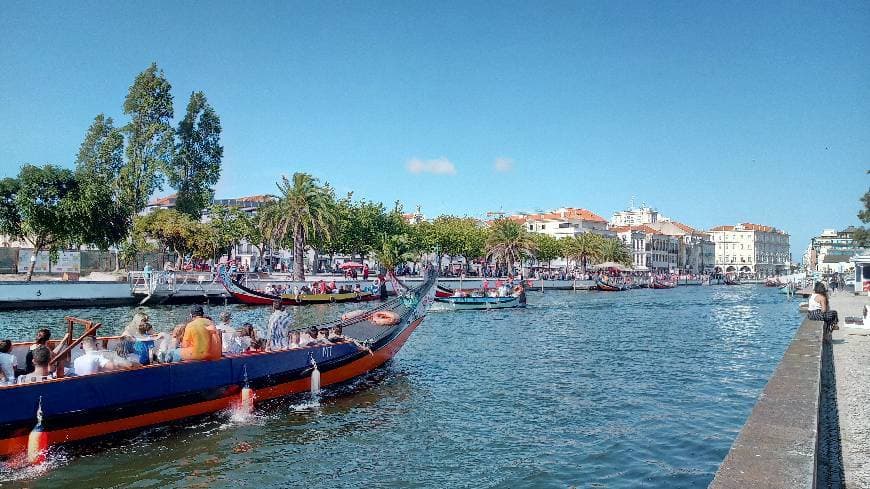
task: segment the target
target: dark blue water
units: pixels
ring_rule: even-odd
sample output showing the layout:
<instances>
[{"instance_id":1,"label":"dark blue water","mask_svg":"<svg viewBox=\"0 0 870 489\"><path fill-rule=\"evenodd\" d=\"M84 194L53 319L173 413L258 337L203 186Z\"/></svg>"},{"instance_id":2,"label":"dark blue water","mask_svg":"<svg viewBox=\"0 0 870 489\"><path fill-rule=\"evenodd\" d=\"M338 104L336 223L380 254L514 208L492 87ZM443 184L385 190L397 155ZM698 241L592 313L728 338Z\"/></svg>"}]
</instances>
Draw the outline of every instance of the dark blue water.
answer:
<instances>
[{"instance_id":1,"label":"dark blue water","mask_svg":"<svg viewBox=\"0 0 870 489\"><path fill-rule=\"evenodd\" d=\"M239 422L218 415L193 425L156 428L134 437L103 442L86 450L58 450L49 469L37 473L5 472L3 487L22 484L34 487L514 487L707 487L799 324L796 304L774 290L751 286L713 286L611 293L557 292L530 295L527 310L431 313L394 361L363 379L327 392L318 400L300 396L259 407L254 420ZM1 334L25 332L42 323L43 313L0 313ZM130 317L130 308L49 312L58 319L71 311L117 323ZM333 318L346 307L304 308L304 321ZM153 316L171 322L183 319L185 308L151 310ZM256 321L265 316L265 310L231 306L238 316Z\"/></svg>"}]
</instances>

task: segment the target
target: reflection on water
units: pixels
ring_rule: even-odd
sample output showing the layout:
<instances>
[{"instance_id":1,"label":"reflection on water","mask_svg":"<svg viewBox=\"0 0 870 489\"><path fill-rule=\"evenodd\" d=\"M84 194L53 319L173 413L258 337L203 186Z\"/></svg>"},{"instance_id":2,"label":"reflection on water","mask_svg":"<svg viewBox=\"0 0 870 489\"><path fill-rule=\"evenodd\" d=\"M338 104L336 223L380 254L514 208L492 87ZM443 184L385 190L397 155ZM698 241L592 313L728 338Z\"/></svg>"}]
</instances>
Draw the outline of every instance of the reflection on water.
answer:
<instances>
[{"instance_id":1,"label":"reflection on water","mask_svg":"<svg viewBox=\"0 0 870 489\"><path fill-rule=\"evenodd\" d=\"M37 478L39 487L361 487L566 487L706 487L799 324L795 306L774 290L749 286L730 287L682 287L672 290L643 290L621 293L551 292L531 295L528 309L431 314L392 363L341 388L325 388L317 400L309 394L259 404L250 419L235 420L227 413L70 450L60 465ZM38 313L0 313L3 333L16 338L29 336ZM73 312L120 327L133 315L128 307ZM356 305L310 307L297 310L301 322L330 320ZM186 317L186 307L150 308L151 316L168 325ZM268 309L230 306L237 320L264 321ZM48 311L59 319L68 311Z\"/></svg>"}]
</instances>

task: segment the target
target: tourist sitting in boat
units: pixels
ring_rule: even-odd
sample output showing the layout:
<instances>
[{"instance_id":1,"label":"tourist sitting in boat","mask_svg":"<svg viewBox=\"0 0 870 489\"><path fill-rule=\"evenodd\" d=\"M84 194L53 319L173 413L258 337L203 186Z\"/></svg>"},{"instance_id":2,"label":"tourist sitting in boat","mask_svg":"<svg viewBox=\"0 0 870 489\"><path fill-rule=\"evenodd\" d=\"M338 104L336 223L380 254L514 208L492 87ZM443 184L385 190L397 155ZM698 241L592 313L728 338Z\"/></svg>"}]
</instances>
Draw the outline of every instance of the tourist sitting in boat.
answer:
<instances>
[{"instance_id":1,"label":"tourist sitting in boat","mask_svg":"<svg viewBox=\"0 0 870 489\"><path fill-rule=\"evenodd\" d=\"M289 311L286 311L281 300L275 300L272 305L273 311L268 320L268 328L267 333L268 349L273 350L282 349L287 347L288 335L293 318Z\"/></svg>"},{"instance_id":2,"label":"tourist sitting in boat","mask_svg":"<svg viewBox=\"0 0 870 489\"><path fill-rule=\"evenodd\" d=\"M192 320L185 325L183 337L180 346L178 355L183 361L194 360L200 360L219 359L221 355L220 348L220 340L215 331L214 335L209 328L214 329L212 322L205 318L202 306L196 305L191 308L190 316Z\"/></svg>"},{"instance_id":3,"label":"tourist sitting in boat","mask_svg":"<svg viewBox=\"0 0 870 489\"><path fill-rule=\"evenodd\" d=\"M122 334L122 339L128 339L119 343L126 348L118 352L119 356L123 357L142 365L146 365L150 364L152 351L155 347L153 327L149 321L148 316L142 313L136 313Z\"/></svg>"},{"instance_id":4,"label":"tourist sitting in boat","mask_svg":"<svg viewBox=\"0 0 870 489\"><path fill-rule=\"evenodd\" d=\"M24 373L29 373L34 372L35 369L33 361L33 351L40 346L47 346L49 339L50 341L51 334L50 330L43 328L38 330L36 336L34 344L30 348L26 356L25 363L25 369Z\"/></svg>"},{"instance_id":5,"label":"tourist sitting in boat","mask_svg":"<svg viewBox=\"0 0 870 489\"><path fill-rule=\"evenodd\" d=\"M124 368L132 366L132 363L125 359L121 359L124 363L117 364L99 351L97 347L95 336L87 336L82 339L81 345L84 353L74 360L73 365L73 370L77 376L91 375L99 372L108 371L118 368Z\"/></svg>"},{"instance_id":6,"label":"tourist sitting in boat","mask_svg":"<svg viewBox=\"0 0 870 489\"><path fill-rule=\"evenodd\" d=\"M17 360L15 356L11 354L12 344L11 340L6 339L1 341L0 342L0 386L5 385L10 385L15 383L15 370L17 367Z\"/></svg>"},{"instance_id":7,"label":"tourist sitting in boat","mask_svg":"<svg viewBox=\"0 0 870 489\"><path fill-rule=\"evenodd\" d=\"M184 334L185 324L179 324L174 327L172 332L162 332L157 335L159 342L157 357L157 361L164 363L176 362L181 361L179 348Z\"/></svg>"},{"instance_id":8,"label":"tourist sitting in boat","mask_svg":"<svg viewBox=\"0 0 870 489\"><path fill-rule=\"evenodd\" d=\"M300 345L300 340L301 336L300 331L290 331L289 336L289 343L288 348L298 348Z\"/></svg>"},{"instance_id":9,"label":"tourist sitting in boat","mask_svg":"<svg viewBox=\"0 0 870 489\"><path fill-rule=\"evenodd\" d=\"M222 352L229 352L234 346L234 339L237 334L236 330L232 327L231 322L232 317L230 311L223 311L219 316L219 321L216 327L221 336L222 346Z\"/></svg>"},{"instance_id":10,"label":"tourist sitting in boat","mask_svg":"<svg viewBox=\"0 0 870 489\"><path fill-rule=\"evenodd\" d=\"M39 345L30 350L30 358L33 364L34 370L18 377L17 384L27 384L41 382L50 379L49 365L51 358L51 351L46 345Z\"/></svg>"},{"instance_id":11,"label":"tourist sitting in boat","mask_svg":"<svg viewBox=\"0 0 870 489\"><path fill-rule=\"evenodd\" d=\"M242 328L237 331L237 335L234 339L234 342L237 346L233 349L238 351L238 353L244 353L252 351L263 350L263 340L259 338L254 327L251 323L247 322L243 324Z\"/></svg>"},{"instance_id":12,"label":"tourist sitting in boat","mask_svg":"<svg viewBox=\"0 0 870 489\"><path fill-rule=\"evenodd\" d=\"M328 336L329 342L336 343L345 341L343 334L343 327L339 324L332 328Z\"/></svg>"},{"instance_id":13,"label":"tourist sitting in boat","mask_svg":"<svg viewBox=\"0 0 870 489\"><path fill-rule=\"evenodd\" d=\"M827 290L825 286L822 282L815 282L814 291L808 301L808 319L824 322L824 340L830 342L833 329L838 329L838 312L830 309L829 299Z\"/></svg>"},{"instance_id":14,"label":"tourist sitting in boat","mask_svg":"<svg viewBox=\"0 0 870 489\"><path fill-rule=\"evenodd\" d=\"M328 328L321 328L318 332L318 337L317 339L319 344L328 344L332 343L329 339L330 332Z\"/></svg>"}]
</instances>

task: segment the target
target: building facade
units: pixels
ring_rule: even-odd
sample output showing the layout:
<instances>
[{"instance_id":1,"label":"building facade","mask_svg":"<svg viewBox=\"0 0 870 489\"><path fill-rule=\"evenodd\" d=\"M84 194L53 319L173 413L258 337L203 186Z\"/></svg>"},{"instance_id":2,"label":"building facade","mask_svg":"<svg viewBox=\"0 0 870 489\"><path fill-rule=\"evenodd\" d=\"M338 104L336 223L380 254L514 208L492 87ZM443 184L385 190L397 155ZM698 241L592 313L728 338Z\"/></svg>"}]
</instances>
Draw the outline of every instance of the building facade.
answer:
<instances>
[{"instance_id":1,"label":"building facade","mask_svg":"<svg viewBox=\"0 0 870 489\"><path fill-rule=\"evenodd\" d=\"M614 227L635 226L656 223L667 218L660 217L658 211L652 208L643 205L639 208L631 208L626 210L615 212L610 219L610 225Z\"/></svg>"},{"instance_id":2,"label":"building facade","mask_svg":"<svg viewBox=\"0 0 870 489\"><path fill-rule=\"evenodd\" d=\"M600 216L588 210L579 208L561 208L547 213L533 214L522 214L510 216L510 219L520 223L530 232L550 235L557 238L572 237L588 232L614 238L615 234L608 229L607 221Z\"/></svg>"},{"instance_id":3,"label":"building facade","mask_svg":"<svg viewBox=\"0 0 870 489\"><path fill-rule=\"evenodd\" d=\"M702 274L712 273L715 267L715 246L709 235L679 222L669 220L652 223L645 225L662 234L675 237L678 241L677 271L681 273Z\"/></svg>"},{"instance_id":4,"label":"building facade","mask_svg":"<svg viewBox=\"0 0 870 489\"><path fill-rule=\"evenodd\" d=\"M853 233L857 230L853 226L840 231L833 229L826 229L818 236L812 238L810 245L804 257L804 262L809 271L816 271L825 273L842 272L850 267L850 258L854 256L864 254L866 249L856 244L853 239Z\"/></svg>"},{"instance_id":5,"label":"building facade","mask_svg":"<svg viewBox=\"0 0 870 489\"><path fill-rule=\"evenodd\" d=\"M670 273L678 271L678 261L680 245L680 238L663 234L648 225L641 225L637 226L617 226L610 228L629 249L632 254L632 265L634 269L639 271L666 272Z\"/></svg>"},{"instance_id":6,"label":"building facade","mask_svg":"<svg viewBox=\"0 0 870 489\"><path fill-rule=\"evenodd\" d=\"M709 233L715 246L715 273L734 273L747 278L766 278L790 273L791 256L789 245L789 234L769 226L748 223L733 225L725 225L712 228Z\"/></svg>"}]
</instances>

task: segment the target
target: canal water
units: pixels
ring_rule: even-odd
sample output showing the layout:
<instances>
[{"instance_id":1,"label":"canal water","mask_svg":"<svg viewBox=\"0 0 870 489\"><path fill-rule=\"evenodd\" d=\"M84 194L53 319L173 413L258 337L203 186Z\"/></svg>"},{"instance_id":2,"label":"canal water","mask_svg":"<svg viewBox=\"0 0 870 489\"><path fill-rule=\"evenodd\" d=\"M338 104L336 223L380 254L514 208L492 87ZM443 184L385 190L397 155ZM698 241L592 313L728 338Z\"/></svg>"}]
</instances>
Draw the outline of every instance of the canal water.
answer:
<instances>
[{"instance_id":1,"label":"canal water","mask_svg":"<svg viewBox=\"0 0 870 489\"><path fill-rule=\"evenodd\" d=\"M148 488L187 487L470 487L567 487L624 488L647 487L707 487L799 324L797 305L774 289L745 285L626 291L621 293L553 292L530 294L528 309L430 314L393 362L363 378L338 388L329 388L317 399L302 395L259 406L253 418L238 421L226 414L70 449L56 449L47 467L36 471L0 470L0 487L125 487ZM0 337L29 338L37 327L55 324L59 333L63 315L72 314L100 320L116 333L132 315L131 307L0 313ZM311 306L297 310L300 322L333 319L351 306ZM186 318L186 306L148 308L153 320L168 327ZM263 322L267 309L230 305L237 321ZM224 307L211 307L215 317Z\"/></svg>"}]
</instances>

